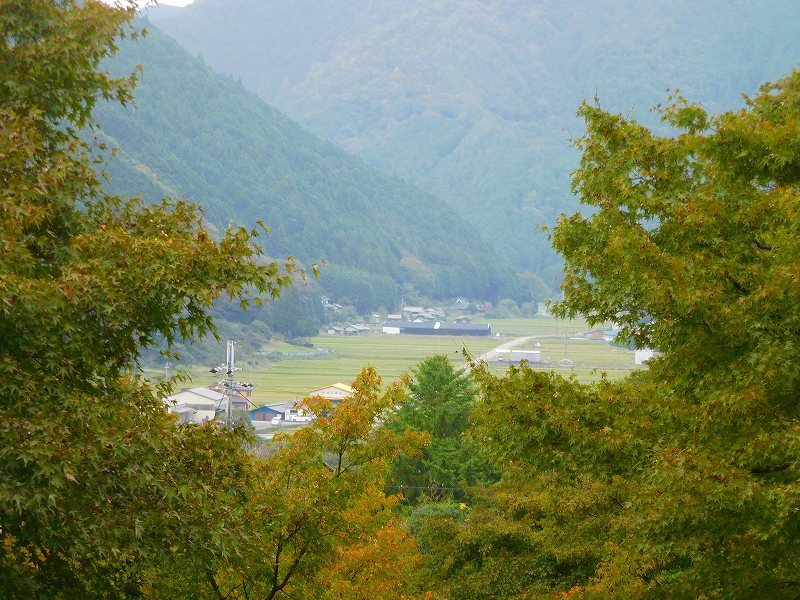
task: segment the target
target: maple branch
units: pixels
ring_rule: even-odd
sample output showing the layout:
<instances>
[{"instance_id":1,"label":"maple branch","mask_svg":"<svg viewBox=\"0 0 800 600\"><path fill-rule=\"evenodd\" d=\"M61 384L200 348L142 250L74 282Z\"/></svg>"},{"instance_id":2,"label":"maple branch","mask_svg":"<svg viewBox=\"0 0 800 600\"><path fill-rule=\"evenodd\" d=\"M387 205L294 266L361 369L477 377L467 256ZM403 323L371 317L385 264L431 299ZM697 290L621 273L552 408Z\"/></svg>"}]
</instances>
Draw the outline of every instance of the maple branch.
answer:
<instances>
[{"instance_id":1,"label":"maple branch","mask_svg":"<svg viewBox=\"0 0 800 600\"><path fill-rule=\"evenodd\" d=\"M283 538L278 541L273 570L273 590L277 591L275 587L278 581L280 561L280 556L282 551L283 543ZM274 596L274 593L269 596L270 598Z\"/></svg>"},{"instance_id":2,"label":"maple branch","mask_svg":"<svg viewBox=\"0 0 800 600\"><path fill-rule=\"evenodd\" d=\"M267 597L267 600L271 600L279 592L285 587L308 549L308 546L304 546L297 555L287 570L280 584L277 584L277 576L273 583L273 587Z\"/></svg>"},{"instance_id":3,"label":"maple branch","mask_svg":"<svg viewBox=\"0 0 800 600\"><path fill-rule=\"evenodd\" d=\"M627 510L627 507L617 498L616 497L609 494L607 497L615 502L618 506L624 510Z\"/></svg>"},{"instance_id":4,"label":"maple branch","mask_svg":"<svg viewBox=\"0 0 800 600\"><path fill-rule=\"evenodd\" d=\"M216 595L216 596L222 600L225 600L227 597L223 595L216 581L212 571L208 566L204 564L204 570L206 574L208 581Z\"/></svg>"},{"instance_id":5,"label":"maple branch","mask_svg":"<svg viewBox=\"0 0 800 600\"><path fill-rule=\"evenodd\" d=\"M784 471L790 468L790 463L784 463L777 465L771 465L763 467L751 468L750 472L756 475L767 474Z\"/></svg>"}]
</instances>

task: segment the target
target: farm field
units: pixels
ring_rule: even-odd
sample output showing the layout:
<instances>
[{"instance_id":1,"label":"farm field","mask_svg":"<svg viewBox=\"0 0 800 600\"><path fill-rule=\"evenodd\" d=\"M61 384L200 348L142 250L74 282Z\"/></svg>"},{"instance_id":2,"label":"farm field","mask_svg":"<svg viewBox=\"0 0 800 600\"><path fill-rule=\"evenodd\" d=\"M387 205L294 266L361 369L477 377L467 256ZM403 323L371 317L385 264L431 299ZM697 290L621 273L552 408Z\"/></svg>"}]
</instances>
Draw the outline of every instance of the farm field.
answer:
<instances>
[{"instance_id":1,"label":"farm field","mask_svg":"<svg viewBox=\"0 0 800 600\"><path fill-rule=\"evenodd\" d=\"M445 354L456 364L466 363L460 351L465 348L476 357L509 339L492 337L456 338L433 336L401 335L390 336L379 333L372 333L366 336L321 336L310 339L316 347L336 351L326 355L264 363L256 368L246 368L237 375L240 379L254 384L253 401L257 404L266 404L301 399L308 391L334 383L350 383L364 366L373 365L387 384L428 356L435 354ZM206 386L217 381L220 377L209 374L206 369L188 368L193 384ZM312 349L292 346L292 353L311 352Z\"/></svg>"},{"instance_id":2,"label":"farm field","mask_svg":"<svg viewBox=\"0 0 800 600\"><path fill-rule=\"evenodd\" d=\"M309 353L317 349L329 350L328 354L275 361L263 361L256 367L246 366L238 375L239 380L254 383L253 401L257 405L299 400L311 390L335 383L350 383L364 365L374 366L387 383L414 367L419 361L433 354L445 354L456 364L464 365L463 348L476 358L500 345L519 337L535 336L518 347L531 349L539 342L544 364L537 368L547 369L554 368L565 377L573 374L583 382L598 380L602 371L612 380L622 378L633 368L633 352L601 341L572 339L588 330L584 321L560 321L547 317L491 319L493 332L500 332L501 336L455 338L446 336L386 335L376 331L364 336L339 336L323 335L310 339L316 348L306 348L273 341L263 347L263 352ZM219 375L211 375L205 367L191 367L186 369L194 385L206 386L219 380ZM556 367L556 363L565 357L565 336L566 340L566 358L574 363L573 367ZM500 373L509 367L505 363L492 363L493 370ZM239 364L244 366L248 357L241 356ZM478 317L473 322L482 322Z\"/></svg>"},{"instance_id":3,"label":"farm field","mask_svg":"<svg viewBox=\"0 0 800 600\"><path fill-rule=\"evenodd\" d=\"M473 319L473 323L491 323L493 333L501 333L502 337L510 338L537 335L562 335L569 333L582 335L589 329L587 324L583 319L561 320L550 317L532 317L526 318L520 317L497 319L486 318L476 315Z\"/></svg>"}]
</instances>

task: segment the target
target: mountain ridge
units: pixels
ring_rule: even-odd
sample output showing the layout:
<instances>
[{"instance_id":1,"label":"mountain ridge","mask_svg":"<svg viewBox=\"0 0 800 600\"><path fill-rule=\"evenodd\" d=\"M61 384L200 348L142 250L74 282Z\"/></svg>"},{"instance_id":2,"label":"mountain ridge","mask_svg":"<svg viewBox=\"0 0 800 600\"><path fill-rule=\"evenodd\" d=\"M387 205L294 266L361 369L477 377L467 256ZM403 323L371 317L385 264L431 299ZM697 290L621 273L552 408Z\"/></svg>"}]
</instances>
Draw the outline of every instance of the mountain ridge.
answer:
<instances>
[{"instance_id":1,"label":"mountain ridge","mask_svg":"<svg viewBox=\"0 0 800 600\"><path fill-rule=\"evenodd\" d=\"M741 106L740 92L753 92L763 81L777 78L795 66L800 56L800 9L794 1L772 1L768 8L744 1L643 3L632 0L577 0L573 2L513 0L500 4L483 0L403 0L335 2L327 0L200 0L159 21L160 26L219 70L241 78L243 84L322 137L444 199L474 224L481 225L518 267L550 279L561 271L545 237L534 230L535 223L551 225L560 213L579 209L570 192L570 171L577 167L578 155L569 140L580 136L584 128L574 115L581 100L596 98L615 111L633 113L650 126L660 125L646 109L667 99L668 89L679 88L689 99L701 101L712 113Z\"/></svg>"},{"instance_id":2,"label":"mountain ridge","mask_svg":"<svg viewBox=\"0 0 800 600\"><path fill-rule=\"evenodd\" d=\"M343 279L369 278L373 283L373 299L361 303L365 306L396 305L402 284L415 285L420 292L439 297L466 295L488 299L501 290L514 288L513 276L502 257L492 252L476 230L435 197L395 177L381 173L337 147L312 135L229 77L213 73L199 57L190 57L178 44L149 24L150 34L138 43L125 43L109 67L115 74L129 73L139 62L145 69L135 95L135 110L107 104L97 107L96 115L102 129L122 150L109 164L113 191L131 195L141 191L148 200L172 191L202 205L206 219L222 229L230 222L251 225L261 217L272 229L265 246L271 256L292 254L303 262L324 259L331 265L320 279L323 289L330 274ZM401 264L405 256L418 259L434 278L422 277Z\"/></svg>"}]
</instances>

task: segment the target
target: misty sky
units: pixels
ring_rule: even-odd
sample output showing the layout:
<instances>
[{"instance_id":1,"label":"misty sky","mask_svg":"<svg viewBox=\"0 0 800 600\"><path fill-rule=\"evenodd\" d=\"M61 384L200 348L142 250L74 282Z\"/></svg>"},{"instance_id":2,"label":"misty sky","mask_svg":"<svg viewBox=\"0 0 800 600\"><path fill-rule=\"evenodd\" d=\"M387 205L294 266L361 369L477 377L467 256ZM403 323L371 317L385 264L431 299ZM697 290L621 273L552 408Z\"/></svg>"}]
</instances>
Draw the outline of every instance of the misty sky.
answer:
<instances>
[{"instance_id":1,"label":"misty sky","mask_svg":"<svg viewBox=\"0 0 800 600\"><path fill-rule=\"evenodd\" d=\"M185 6L192 3L195 0L158 0L158 4L162 5L181 6ZM149 5L153 4L152 0L137 0L137 4L140 8ZM114 4L114 0L102 0L104 3L112 5Z\"/></svg>"}]
</instances>

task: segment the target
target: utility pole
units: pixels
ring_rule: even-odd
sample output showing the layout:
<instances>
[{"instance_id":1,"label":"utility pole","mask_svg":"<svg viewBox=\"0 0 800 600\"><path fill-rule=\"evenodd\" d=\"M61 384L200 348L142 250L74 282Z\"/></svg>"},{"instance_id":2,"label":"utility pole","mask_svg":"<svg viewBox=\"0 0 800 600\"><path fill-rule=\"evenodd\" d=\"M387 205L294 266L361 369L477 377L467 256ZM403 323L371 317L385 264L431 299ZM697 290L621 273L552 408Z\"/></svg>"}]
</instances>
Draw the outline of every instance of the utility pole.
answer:
<instances>
[{"instance_id":1,"label":"utility pole","mask_svg":"<svg viewBox=\"0 0 800 600\"><path fill-rule=\"evenodd\" d=\"M224 369L226 374L226 379L221 382L223 389L223 399L226 403L226 407L225 411L226 415L225 424L228 429L233 428L232 411L232 400L233 394L236 390L237 383L234 378L235 371L241 370L235 367L235 349L236 341L228 340L226 346L226 364L214 367L209 371L213 374L218 373Z\"/></svg>"},{"instance_id":2,"label":"utility pole","mask_svg":"<svg viewBox=\"0 0 800 600\"><path fill-rule=\"evenodd\" d=\"M227 376L225 388L225 393L227 397L226 416L226 427L231 430L232 426L232 395L234 383L235 359L235 342L229 340L227 343L227 366Z\"/></svg>"}]
</instances>

